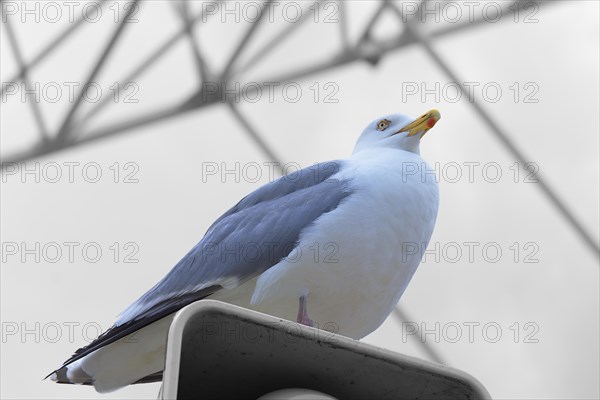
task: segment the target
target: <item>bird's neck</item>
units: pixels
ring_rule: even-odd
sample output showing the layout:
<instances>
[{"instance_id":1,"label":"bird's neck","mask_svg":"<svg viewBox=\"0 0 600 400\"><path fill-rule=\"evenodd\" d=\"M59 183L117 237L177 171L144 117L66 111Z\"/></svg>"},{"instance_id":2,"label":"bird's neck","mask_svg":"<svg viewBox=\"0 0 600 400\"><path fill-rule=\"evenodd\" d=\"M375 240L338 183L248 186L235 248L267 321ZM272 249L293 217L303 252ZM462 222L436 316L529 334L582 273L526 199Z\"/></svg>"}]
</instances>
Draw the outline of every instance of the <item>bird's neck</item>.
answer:
<instances>
[{"instance_id":1,"label":"bird's neck","mask_svg":"<svg viewBox=\"0 0 600 400\"><path fill-rule=\"evenodd\" d=\"M377 155L377 153L398 152L409 152L420 156L420 149L418 143L413 147L407 149L387 146L367 145L361 145L359 142L355 147L352 154L353 158L356 154L359 157L363 157L367 155Z\"/></svg>"}]
</instances>

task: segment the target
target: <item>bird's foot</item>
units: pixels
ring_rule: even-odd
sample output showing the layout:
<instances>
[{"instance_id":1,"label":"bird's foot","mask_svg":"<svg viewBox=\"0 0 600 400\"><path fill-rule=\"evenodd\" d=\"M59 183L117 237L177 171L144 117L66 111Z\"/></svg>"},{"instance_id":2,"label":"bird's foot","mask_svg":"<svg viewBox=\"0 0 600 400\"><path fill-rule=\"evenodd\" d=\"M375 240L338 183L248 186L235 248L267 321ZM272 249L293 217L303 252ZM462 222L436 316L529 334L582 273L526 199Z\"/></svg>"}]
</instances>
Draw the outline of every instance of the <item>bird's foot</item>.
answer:
<instances>
[{"instance_id":1,"label":"bird's foot","mask_svg":"<svg viewBox=\"0 0 600 400\"><path fill-rule=\"evenodd\" d=\"M315 326L314 325L313 321L308 317L307 307L306 305L307 297L308 296L304 295L299 298L299 306L297 318L297 322L304 325L311 327Z\"/></svg>"},{"instance_id":2,"label":"bird's foot","mask_svg":"<svg viewBox=\"0 0 600 400\"><path fill-rule=\"evenodd\" d=\"M298 317L297 322L304 325L311 327L314 327L314 323L308 316L304 316L302 317Z\"/></svg>"}]
</instances>

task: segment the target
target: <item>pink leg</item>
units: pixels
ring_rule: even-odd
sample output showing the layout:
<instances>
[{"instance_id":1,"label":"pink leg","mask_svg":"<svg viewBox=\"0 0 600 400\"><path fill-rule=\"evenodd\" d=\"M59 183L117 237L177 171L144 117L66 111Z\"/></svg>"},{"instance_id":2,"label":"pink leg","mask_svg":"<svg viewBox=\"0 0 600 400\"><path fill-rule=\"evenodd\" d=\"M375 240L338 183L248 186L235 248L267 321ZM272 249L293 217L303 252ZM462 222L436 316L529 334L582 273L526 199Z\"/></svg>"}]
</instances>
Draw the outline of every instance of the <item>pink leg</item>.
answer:
<instances>
[{"instance_id":1,"label":"pink leg","mask_svg":"<svg viewBox=\"0 0 600 400\"><path fill-rule=\"evenodd\" d=\"M298 311L297 322L305 325L311 327L313 327L313 322L308 316L307 308L306 303L307 296L305 295L299 298L299 307Z\"/></svg>"}]
</instances>

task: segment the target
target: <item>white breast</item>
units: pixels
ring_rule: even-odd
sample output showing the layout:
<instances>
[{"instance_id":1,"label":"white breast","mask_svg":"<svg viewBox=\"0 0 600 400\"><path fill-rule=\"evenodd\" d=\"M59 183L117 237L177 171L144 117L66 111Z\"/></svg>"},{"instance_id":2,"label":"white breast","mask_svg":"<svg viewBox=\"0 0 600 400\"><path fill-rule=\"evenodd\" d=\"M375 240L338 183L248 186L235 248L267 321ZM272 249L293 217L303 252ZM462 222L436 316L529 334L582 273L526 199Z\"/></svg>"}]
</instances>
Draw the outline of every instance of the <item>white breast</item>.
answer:
<instances>
[{"instance_id":1,"label":"white breast","mask_svg":"<svg viewBox=\"0 0 600 400\"><path fill-rule=\"evenodd\" d=\"M308 293L308 313L318 326L337 329L337 333L354 338L362 338L380 326L398 301L418 266L433 230L438 208L438 187L432 172L418 155L400 150L380 148L373 152L364 151L352 157L335 178L350 179L354 192L340 204L336 210L324 215L300 236L299 250L258 277L252 302L257 309L289 319L295 319L298 297Z\"/></svg>"}]
</instances>

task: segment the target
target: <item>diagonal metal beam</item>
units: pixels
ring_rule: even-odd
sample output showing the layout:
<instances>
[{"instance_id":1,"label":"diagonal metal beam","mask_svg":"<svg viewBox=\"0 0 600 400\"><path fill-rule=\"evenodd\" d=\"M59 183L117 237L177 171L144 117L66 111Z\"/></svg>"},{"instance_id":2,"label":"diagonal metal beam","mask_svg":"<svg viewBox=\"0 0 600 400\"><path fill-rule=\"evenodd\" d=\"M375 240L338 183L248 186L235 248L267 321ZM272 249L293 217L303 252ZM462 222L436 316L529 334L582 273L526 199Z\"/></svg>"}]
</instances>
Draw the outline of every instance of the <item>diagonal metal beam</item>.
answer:
<instances>
[{"instance_id":1,"label":"diagonal metal beam","mask_svg":"<svg viewBox=\"0 0 600 400\"><path fill-rule=\"evenodd\" d=\"M230 79L238 75L243 72L247 71L263 59L270 53L283 43L283 42L305 22L311 14L308 12L308 8L313 7L313 4L309 4L309 7L303 11L298 21L292 24L288 24L285 28L276 35L274 35L272 39L268 41L244 64L231 73ZM323 0L317 0L318 4L321 8Z\"/></svg>"},{"instance_id":2,"label":"diagonal metal beam","mask_svg":"<svg viewBox=\"0 0 600 400\"><path fill-rule=\"evenodd\" d=\"M19 69L18 73L6 82L16 82L22 80L27 72L36 66L54 50L61 44L73 33L79 28L84 21L84 14L83 14L67 28L63 31L42 50L36 55L32 59L28 64ZM107 0L99 0L98 4L101 8L105 5ZM0 97L2 97L3 91L0 87Z\"/></svg>"},{"instance_id":3,"label":"diagonal metal beam","mask_svg":"<svg viewBox=\"0 0 600 400\"><path fill-rule=\"evenodd\" d=\"M119 94L126 83L131 82L141 76L153 65L171 50L178 41L185 36L187 28L183 27L170 37L165 40L159 47L141 62L124 78L118 82L124 83L116 87L116 93ZM104 96L91 110L80 119L79 125L83 124L107 106L111 100L111 96ZM203 18L209 18L212 14L205 15L201 12L191 19L190 23L191 27ZM225 3L227 0L221 0L219 4Z\"/></svg>"},{"instance_id":4,"label":"diagonal metal beam","mask_svg":"<svg viewBox=\"0 0 600 400\"><path fill-rule=\"evenodd\" d=\"M120 132L131 132L138 128L140 128L152 123L163 121L183 113L181 106L178 105L159 110L154 110L144 115L119 122L107 128L97 130L93 135L87 135L76 140L52 140L42 144L7 157L3 157L0 168L4 169L7 164L22 162L35 157L39 157L60 151L74 148L86 144L90 144L114 135Z\"/></svg>"},{"instance_id":5,"label":"diagonal metal beam","mask_svg":"<svg viewBox=\"0 0 600 400\"><path fill-rule=\"evenodd\" d=\"M5 26L9 42L12 48L19 68L22 72L22 79L26 89L29 93L32 90L28 72L25 67L25 63L13 30L9 21L9 17L5 15ZM35 100L30 102L33 115L39 130L42 141L48 140L48 133L38 102Z\"/></svg>"},{"instance_id":6,"label":"diagonal metal beam","mask_svg":"<svg viewBox=\"0 0 600 400\"><path fill-rule=\"evenodd\" d=\"M185 31L188 37L193 56L197 67L198 75L203 83L209 80L208 75L207 66L200 52L200 46L194 34L194 27L193 20L190 14L189 4L186 0L175 3L173 3L177 10L182 20Z\"/></svg>"},{"instance_id":7,"label":"diagonal metal beam","mask_svg":"<svg viewBox=\"0 0 600 400\"><path fill-rule=\"evenodd\" d=\"M238 44L236 48L230 57L220 76L219 81L224 81L228 80L232 69L235 63L245 47L247 45L259 26L265 14L265 10L270 6L273 0L268 0L264 2L261 8L260 15L257 16L257 20L251 24L248 30L242 39Z\"/></svg>"},{"instance_id":8,"label":"diagonal metal beam","mask_svg":"<svg viewBox=\"0 0 600 400\"><path fill-rule=\"evenodd\" d=\"M373 14L364 29L362 34L360 35L358 40L358 44L362 43L370 39L371 31L373 27L377 21L381 16L385 10L387 6L387 0L382 0L377 10Z\"/></svg>"},{"instance_id":9,"label":"diagonal metal beam","mask_svg":"<svg viewBox=\"0 0 600 400\"><path fill-rule=\"evenodd\" d=\"M592 236L577 219L572 212L560 198L557 193L553 190L543 177L538 173L536 176L538 186L544 195L573 229L595 256L600 259L600 248L597 241ZM479 103L476 99L472 98L470 102L471 106L506 150L523 166L528 165L528 160L523 151L514 143L510 137L494 120L491 116ZM463 95L468 94L468 90L452 69L433 48L429 39L423 35L410 24L406 24L406 29L417 41L430 57L451 81L457 84ZM402 19L402 12L394 5L392 5L398 16Z\"/></svg>"},{"instance_id":10,"label":"diagonal metal beam","mask_svg":"<svg viewBox=\"0 0 600 400\"><path fill-rule=\"evenodd\" d=\"M125 27L130 16L136 9L139 0L133 0L132 6L128 8L127 12L113 34L88 77L85 84L82 88L69 111L63 120L57 134L57 140L65 140L71 131L69 126L74 115L79 107L87 89L101 69L118 40Z\"/></svg>"},{"instance_id":11,"label":"diagonal metal beam","mask_svg":"<svg viewBox=\"0 0 600 400\"><path fill-rule=\"evenodd\" d=\"M340 35L343 49L347 49L350 47L350 43L348 27L348 20L347 16L346 3L342 0L337 1L339 13L338 22L339 20Z\"/></svg>"},{"instance_id":12,"label":"diagonal metal beam","mask_svg":"<svg viewBox=\"0 0 600 400\"><path fill-rule=\"evenodd\" d=\"M270 161L275 162L279 164L279 169L281 174L283 174L283 170L284 164L282 160L260 135L259 135L257 131L249 122L239 111L234 103L228 102L227 104L232 113L248 134L261 150Z\"/></svg>"}]
</instances>

